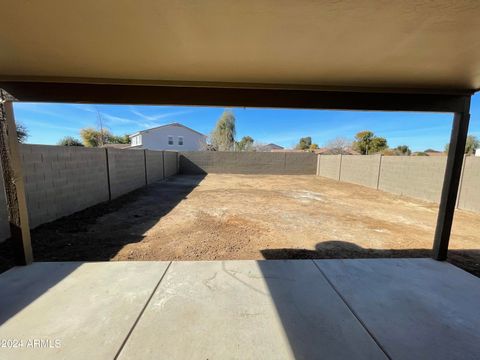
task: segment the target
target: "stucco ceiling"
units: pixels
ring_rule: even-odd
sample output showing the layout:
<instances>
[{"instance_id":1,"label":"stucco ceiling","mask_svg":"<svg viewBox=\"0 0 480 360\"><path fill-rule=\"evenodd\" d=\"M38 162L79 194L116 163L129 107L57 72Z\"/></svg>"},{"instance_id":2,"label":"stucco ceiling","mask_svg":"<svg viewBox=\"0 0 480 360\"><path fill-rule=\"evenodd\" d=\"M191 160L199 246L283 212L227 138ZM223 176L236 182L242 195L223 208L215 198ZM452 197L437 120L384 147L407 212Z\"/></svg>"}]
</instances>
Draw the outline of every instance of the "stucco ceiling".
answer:
<instances>
[{"instance_id":1,"label":"stucco ceiling","mask_svg":"<svg viewBox=\"0 0 480 360\"><path fill-rule=\"evenodd\" d=\"M14 1L0 0L1 10L0 33L0 78L62 77L146 81L186 81L265 84L442 89L480 89L480 1L443 0L401 1L365 0L340 1L274 0L202 0L195 1L151 0L88 0L76 1L54 0L33 1L19 0Z\"/></svg>"}]
</instances>

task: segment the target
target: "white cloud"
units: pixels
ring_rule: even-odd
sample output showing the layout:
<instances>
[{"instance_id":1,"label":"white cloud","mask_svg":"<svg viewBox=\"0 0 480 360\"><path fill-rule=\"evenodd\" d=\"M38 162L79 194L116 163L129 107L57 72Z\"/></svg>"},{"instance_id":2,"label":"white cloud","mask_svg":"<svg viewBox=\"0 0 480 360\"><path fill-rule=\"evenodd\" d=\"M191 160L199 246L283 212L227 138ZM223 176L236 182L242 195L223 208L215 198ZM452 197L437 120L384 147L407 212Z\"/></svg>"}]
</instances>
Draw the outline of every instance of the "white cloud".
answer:
<instances>
[{"instance_id":1,"label":"white cloud","mask_svg":"<svg viewBox=\"0 0 480 360\"><path fill-rule=\"evenodd\" d=\"M152 121L156 121L158 120L176 116L181 115L193 113L196 111L192 109L176 111L169 112L156 114L154 115L148 115L144 114L136 109L135 107L131 106L130 108L130 112L135 115L143 119L143 120Z\"/></svg>"},{"instance_id":2,"label":"white cloud","mask_svg":"<svg viewBox=\"0 0 480 360\"><path fill-rule=\"evenodd\" d=\"M47 105L38 103L15 103L14 105L14 109L17 110L27 111L35 114L51 116L52 117L63 117L63 114L61 112L49 109Z\"/></svg>"}]
</instances>

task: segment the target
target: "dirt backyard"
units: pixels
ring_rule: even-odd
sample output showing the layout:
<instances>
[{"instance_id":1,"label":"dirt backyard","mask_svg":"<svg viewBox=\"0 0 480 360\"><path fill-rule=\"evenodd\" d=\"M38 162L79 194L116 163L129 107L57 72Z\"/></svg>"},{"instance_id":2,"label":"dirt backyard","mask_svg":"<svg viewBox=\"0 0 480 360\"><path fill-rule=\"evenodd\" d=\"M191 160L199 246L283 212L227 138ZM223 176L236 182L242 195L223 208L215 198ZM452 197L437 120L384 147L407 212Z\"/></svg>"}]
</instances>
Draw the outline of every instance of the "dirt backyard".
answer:
<instances>
[{"instance_id":1,"label":"dirt backyard","mask_svg":"<svg viewBox=\"0 0 480 360\"><path fill-rule=\"evenodd\" d=\"M102 204L73 215L39 227L32 234L35 258L39 261L60 260L192 260L374 257L430 257L437 212L437 205L390 194L364 187L312 176L228 175L210 174L204 177L179 176L137 191L108 203ZM480 214L457 210L450 248L450 261L480 276Z\"/></svg>"}]
</instances>

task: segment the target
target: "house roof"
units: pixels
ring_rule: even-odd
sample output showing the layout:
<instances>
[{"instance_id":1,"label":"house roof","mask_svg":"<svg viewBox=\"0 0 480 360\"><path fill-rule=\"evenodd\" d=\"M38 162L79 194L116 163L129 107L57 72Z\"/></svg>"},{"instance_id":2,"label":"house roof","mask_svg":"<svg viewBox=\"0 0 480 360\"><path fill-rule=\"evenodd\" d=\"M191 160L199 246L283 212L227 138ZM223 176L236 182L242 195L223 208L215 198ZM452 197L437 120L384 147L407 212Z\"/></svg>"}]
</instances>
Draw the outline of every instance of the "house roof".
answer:
<instances>
[{"instance_id":1,"label":"house roof","mask_svg":"<svg viewBox=\"0 0 480 360\"><path fill-rule=\"evenodd\" d=\"M54 81L111 83L122 81L139 84L167 81L177 84L184 82L242 84L264 84L284 86L343 87L453 91L478 90L480 84L480 2L463 0L416 1L366 1L290 1L262 0L190 2L162 0L118 1L111 0L103 1L89 0L77 1L52 0L46 1L12 1L2 8L0 55L0 80Z\"/></svg>"},{"instance_id":2,"label":"house roof","mask_svg":"<svg viewBox=\"0 0 480 360\"><path fill-rule=\"evenodd\" d=\"M182 124L178 123L169 123L171 124L167 124L155 127L148 129L142 130L129 135L130 138L136 135L148 132L162 128L168 127L171 126L182 127L191 131L199 135L206 137L207 136L197 131Z\"/></svg>"},{"instance_id":3,"label":"house roof","mask_svg":"<svg viewBox=\"0 0 480 360\"><path fill-rule=\"evenodd\" d=\"M283 149L285 148L281 146L273 143L270 143L266 145L265 144L264 148L276 149L281 150L279 149Z\"/></svg>"}]
</instances>

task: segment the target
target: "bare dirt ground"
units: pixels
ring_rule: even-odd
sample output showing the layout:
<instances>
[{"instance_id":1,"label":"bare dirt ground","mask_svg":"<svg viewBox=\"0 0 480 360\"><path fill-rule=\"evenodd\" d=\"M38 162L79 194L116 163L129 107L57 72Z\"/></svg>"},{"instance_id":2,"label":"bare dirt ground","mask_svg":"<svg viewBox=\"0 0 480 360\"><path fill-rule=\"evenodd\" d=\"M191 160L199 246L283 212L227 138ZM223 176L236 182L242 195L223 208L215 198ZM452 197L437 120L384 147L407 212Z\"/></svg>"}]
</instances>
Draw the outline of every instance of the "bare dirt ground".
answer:
<instances>
[{"instance_id":1,"label":"bare dirt ground","mask_svg":"<svg viewBox=\"0 0 480 360\"><path fill-rule=\"evenodd\" d=\"M286 176L210 174L205 177L179 176L137 191L108 203L102 204L73 215L39 227L32 234L35 258L39 261L56 260L192 260L375 257L429 257L431 251L437 212L437 205L394 195L359 186L313 176ZM480 214L457 210L449 254L451 262L480 277Z\"/></svg>"}]
</instances>

